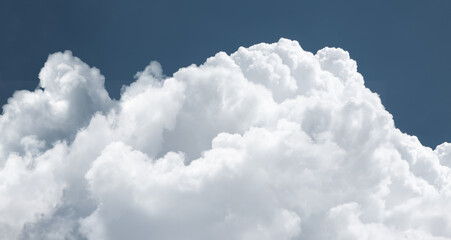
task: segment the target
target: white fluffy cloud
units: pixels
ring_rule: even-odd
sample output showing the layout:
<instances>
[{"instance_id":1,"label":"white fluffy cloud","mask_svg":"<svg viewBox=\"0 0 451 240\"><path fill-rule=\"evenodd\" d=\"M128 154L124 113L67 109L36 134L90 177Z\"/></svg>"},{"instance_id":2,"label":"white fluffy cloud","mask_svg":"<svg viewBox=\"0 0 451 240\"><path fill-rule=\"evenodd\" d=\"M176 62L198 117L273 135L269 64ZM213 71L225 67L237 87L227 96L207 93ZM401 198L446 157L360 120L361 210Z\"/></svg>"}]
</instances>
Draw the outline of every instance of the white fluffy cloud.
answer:
<instances>
[{"instance_id":1,"label":"white fluffy cloud","mask_svg":"<svg viewBox=\"0 0 451 240\"><path fill-rule=\"evenodd\" d=\"M325 48L314 54L303 50L296 41L282 39L277 43L241 48L231 55L220 52L200 66L193 65L179 70L171 77L164 76L160 65L156 61L135 75L136 81L123 89L120 100L111 100L104 88L104 78L97 69L91 68L69 52L51 54L40 74L40 87L34 91L17 91L3 108L0 122L0 238L7 239L314 239L451 239L451 171L451 144L445 143L433 150L420 144L417 138L403 133L396 129L391 115L384 108L378 96L365 87L363 78L357 71L357 66L346 51L335 48Z\"/></svg>"}]
</instances>

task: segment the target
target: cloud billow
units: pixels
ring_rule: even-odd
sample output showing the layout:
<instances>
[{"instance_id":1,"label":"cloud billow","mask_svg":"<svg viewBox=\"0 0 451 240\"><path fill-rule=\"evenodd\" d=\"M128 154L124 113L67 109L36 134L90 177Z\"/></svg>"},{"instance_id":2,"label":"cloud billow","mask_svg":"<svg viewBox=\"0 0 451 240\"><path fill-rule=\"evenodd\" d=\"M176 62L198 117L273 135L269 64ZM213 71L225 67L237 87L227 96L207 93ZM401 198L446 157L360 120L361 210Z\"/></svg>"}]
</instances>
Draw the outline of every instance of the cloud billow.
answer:
<instances>
[{"instance_id":1,"label":"cloud billow","mask_svg":"<svg viewBox=\"0 0 451 240\"><path fill-rule=\"evenodd\" d=\"M159 63L153 62L135 76L136 81L123 88L120 100L111 99L104 88L104 78L96 68L92 68L68 52L51 54L40 74L40 87L33 91L17 91L4 107L0 122L0 239L287 239L451 239L451 171L451 145L444 143L433 150L420 144L417 138L403 133L395 127L391 114L386 111L378 96L365 87L363 77L357 71L357 65L343 49L325 48L314 54L303 50L296 41L282 39L272 44L258 44L248 48L240 48L230 55L220 52L200 66L193 65L180 69L170 77L165 76Z\"/></svg>"}]
</instances>

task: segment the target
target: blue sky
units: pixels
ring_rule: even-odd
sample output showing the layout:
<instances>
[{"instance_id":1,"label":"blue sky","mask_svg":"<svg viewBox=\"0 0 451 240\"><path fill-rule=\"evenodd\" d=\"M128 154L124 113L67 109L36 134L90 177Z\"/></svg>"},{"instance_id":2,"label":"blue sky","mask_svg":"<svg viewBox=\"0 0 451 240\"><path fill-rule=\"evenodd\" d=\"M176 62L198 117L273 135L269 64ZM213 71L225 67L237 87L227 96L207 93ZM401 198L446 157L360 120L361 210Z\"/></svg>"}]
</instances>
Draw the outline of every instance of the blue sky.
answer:
<instances>
[{"instance_id":1,"label":"blue sky","mask_svg":"<svg viewBox=\"0 0 451 240\"><path fill-rule=\"evenodd\" d=\"M224 1L85 1L19 1L5 0L0 3L0 27L1 31L0 46L0 101L3 105L16 89L34 89L38 83L38 73L50 53L68 49L92 66L98 67L105 76L107 89L113 97L118 98L120 86L131 82L135 73L141 70L152 60L157 60L162 64L165 74L170 75L179 68L194 63L199 64L219 51L233 52L240 46L248 46L261 42L274 42L283 37L297 40L305 50L314 52L326 46L340 47L350 52L352 58L358 62L358 70L362 73L369 88L380 94L384 105L394 116L396 125L403 131L418 136L423 144L434 147L441 142L450 141L451 123L451 110L448 105L451 101L451 83L449 75L451 48L451 1L442 0L422 1Z\"/></svg>"}]
</instances>

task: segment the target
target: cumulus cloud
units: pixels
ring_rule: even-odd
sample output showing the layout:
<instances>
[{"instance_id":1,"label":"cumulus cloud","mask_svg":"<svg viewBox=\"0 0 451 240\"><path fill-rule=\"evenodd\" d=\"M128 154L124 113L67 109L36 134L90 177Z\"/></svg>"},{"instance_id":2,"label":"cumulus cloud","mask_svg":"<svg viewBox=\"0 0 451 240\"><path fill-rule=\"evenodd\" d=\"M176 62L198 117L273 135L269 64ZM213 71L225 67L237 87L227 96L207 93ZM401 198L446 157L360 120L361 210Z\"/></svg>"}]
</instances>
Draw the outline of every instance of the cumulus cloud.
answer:
<instances>
[{"instance_id":1,"label":"cumulus cloud","mask_svg":"<svg viewBox=\"0 0 451 240\"><path fill-rule=\"evenodd\" d=\"M343 49L325 48L314 54L303 50L296 41L282 39L274 44L258 44L248 48L242 47L230 55L220 52L199 66L193 65L180 69L170 77L164 75L160 63L154 62L134 76L136 81L123 88L120 100L111 99L104 88L104 78L96 68L91 68L69 52L51 54L39 75L41 85L34 91L18 91L7 101L0 119L0 238L11 239L294 239L451 239L451 175L451 144L445 143L433 150L420 144L417 138L403 133L395 127L391 114L386 111L378 96L365 87L363 78L357 71L357 65Z\"/></svg>"}]
</instances>

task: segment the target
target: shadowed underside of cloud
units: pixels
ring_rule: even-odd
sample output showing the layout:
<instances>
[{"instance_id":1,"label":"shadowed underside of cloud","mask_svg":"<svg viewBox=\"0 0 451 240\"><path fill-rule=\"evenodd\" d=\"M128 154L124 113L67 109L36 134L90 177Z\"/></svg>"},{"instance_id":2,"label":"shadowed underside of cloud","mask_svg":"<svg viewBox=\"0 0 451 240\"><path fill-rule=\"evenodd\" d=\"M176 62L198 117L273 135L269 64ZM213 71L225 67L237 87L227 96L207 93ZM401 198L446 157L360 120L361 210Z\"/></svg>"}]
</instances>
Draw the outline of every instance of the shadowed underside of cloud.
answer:
<instances>
[{"instance_id":1,"label":"shadowed underside of cloud","mask_svg":"<svg viewBox=\"0 0 451 240\"><path fill-rule=\"evenodd\" d=\"M34 91L17 91L4 107L0 122L0 239L280 239L451 239L451 166L451 144L445 143L433 150L420 144L417 138L400 132L395 126L391 115L384 108L378 96L365 87L357 66L346 51L335 48L325 48L314 54L304 51L296 41L282 39L276 43L242 48L230 55L220 52L200 66L193 65L179 70L171 77L164 76L160 65L156 61L135 75L136 81L123 88L120 100L110 99L104 88L104 78L96 68L91 68L69 52L51 54L41 71L39 88Z\"/></svg>"}]
</instances>

